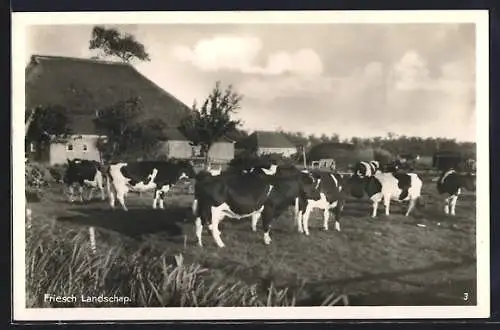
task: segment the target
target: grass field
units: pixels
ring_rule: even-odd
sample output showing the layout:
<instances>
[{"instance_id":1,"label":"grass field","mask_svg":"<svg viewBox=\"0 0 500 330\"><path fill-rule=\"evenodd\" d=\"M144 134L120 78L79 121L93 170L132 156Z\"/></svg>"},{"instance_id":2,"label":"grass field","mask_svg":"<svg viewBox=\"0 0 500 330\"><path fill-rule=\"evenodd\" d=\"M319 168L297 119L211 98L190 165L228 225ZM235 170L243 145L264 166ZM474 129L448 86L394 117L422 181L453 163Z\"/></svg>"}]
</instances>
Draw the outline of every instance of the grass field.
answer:
<instances>
[{"instance_id":1,"label":"grass field","mask_svg":"<svg viewBox=\"0 0 500 330\"><path fill-rule=\"evenodd\" d=\"M70 204L64 200L61 186L54 185L46 191L43 201L31 204L33 215L32 240L62 240L77 237L87 250L87 226L96 226L97 252L95 259L105 260L96 272L104 272L112 251L120 250L122 254L131 256L139 253L144 262L156 263L159 254L171 257L181 253L185 264L196 263L209 270L206 276L212 282L229 278L264 290L272 284L278 291L283 288L294 293L294 305L319 305L331 294L335 296L346 294L350 305L453 305L476 304L475 203L475 195L461 195L457 205L457 217L444 216L441 197L437 196L435 182L424 182L422 205L417 206L412 216L405 218L400 205L391 203L391 216L385 217L382 204L377 218L370 218L371 206L367 200L349 200L344 209L341 232L321 230L322 212L314 212L310 221L311 235L306 237L298 233L290 212L275 220L271 234L273 241L269 247L263 244L262 232L252 233L249 219L237 220L226 219L221 225L222 237L226 245L224 249L217 248L209 232L204 230L204 248L197 247L192 220L189 215L192 196L172 192L167 195L165 210L151 210L151 195L145 194L141 197L131 193L127 201L129 213L119 209L112 211L106 202L97 200L84 204ZM42 272L40 257L36 265L27 270L32 307L42 305L37 295L48 285L37 272ZM35 249L40 256L46 252L32 241L27 249L27 260L33 259ZM76 247L61 253L61 258L70 262L78 252ZM151 293L135 300L138 306L148 306L152 300ZM114 275L115 281L125 281L126 275ZM161 306L169 304L158 297ZM61 269L57 274L67 272Z\"/></svg>"}]
</instances>

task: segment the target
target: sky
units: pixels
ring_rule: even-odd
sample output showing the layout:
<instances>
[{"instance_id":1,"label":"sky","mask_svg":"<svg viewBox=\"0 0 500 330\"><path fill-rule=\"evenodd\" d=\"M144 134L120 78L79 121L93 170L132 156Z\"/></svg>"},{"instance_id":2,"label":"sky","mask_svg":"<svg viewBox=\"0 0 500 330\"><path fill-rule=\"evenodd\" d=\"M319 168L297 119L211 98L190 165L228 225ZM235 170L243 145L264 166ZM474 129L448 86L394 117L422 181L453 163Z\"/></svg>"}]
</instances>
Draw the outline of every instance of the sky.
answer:
<instances>
[{"instance_id":1,"label":"sky","mask_svg":"<svg viewBox=\"0 0 500 330\"><path fill-rule=\"evenodd\" d=\"M339 134L341 138L385 136L390 132L410 136L455 138L460 141L476 141L475 76L475 28L473 24L407 24L184 24L104 25L132 34L144 45L151 58L151 62L133 63L137 70L189 106L196 100L201 103L219 80L224 87L232 83L237 92L243 95L241 108L235 117L243 122L243 129L251 131L280 129L319 135ZM29 26L27 41L26 64L32 54L90 58L95 54L87 49L93 25Z\"/></svg>"}]
</instances>

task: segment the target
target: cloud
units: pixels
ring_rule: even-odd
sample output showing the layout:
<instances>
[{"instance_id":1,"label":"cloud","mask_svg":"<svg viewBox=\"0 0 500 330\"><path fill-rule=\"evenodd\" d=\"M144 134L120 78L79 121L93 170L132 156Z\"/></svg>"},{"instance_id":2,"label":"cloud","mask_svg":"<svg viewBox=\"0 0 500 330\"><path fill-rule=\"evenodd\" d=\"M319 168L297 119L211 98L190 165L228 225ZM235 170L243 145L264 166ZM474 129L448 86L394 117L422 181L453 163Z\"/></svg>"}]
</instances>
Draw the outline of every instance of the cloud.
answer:
<instances>
[{"instance_id":1,"label":"cloud","mask_svg":"<svg viewBox=\"0 0 500 330\"><path fill-rule=\"evenodd\" d=\"M247 74L274 75L279 75L287 73L299 75L320 75L323 71L323 65L320 57L313 49L307 48L303 48L293 52L280 51L269 54L264 66L257 65L256 62L263 48L263 44L259 38L248 36L216 36L214 37L200 40L192 47L178 45L173 48L173 53L176 58L181 61L190 63L201 70L209 72L224 70L236 71Z\"/></svg>"},{"instance_id":2,"label":"cloud","mask_svg":"<svg viewBox=\"0 0 500 330\"><path fill-rule=\"evenodd\" d=\"M469 92L474 88L474 62L461 59L450 62L443 63L440 67L438 76L433 78L430 74L430 71L425 60L419 53L414 50L408 50L394 65L392 70L393 78L393 87L397 90L440 90L446 93L459 94Z\"/></svg>"},{"instance_id":3,"label":"cloud","mask_svg":"<svg viewBox=\"0 0 500 330\"><path fill-rule=\"evenodd\" d=\"M404 90L434 88L431 82L430 73L427 64L421 55L417 52L413 50L409 50L403 55L399 61L394 64L393 69L394 85L396 89Z\"/></svg>"},{"instance_id":4,"label":"cloud","mask_svg":"<svg viewBox=\"0 0 500 330\"><path fill-rule=\"evenodd\" d=\"M245 95L245 98L252 98L260 100L263 102L272 100L277 98L298 95L306 95L310 97L321 96L331 91L337 80L335 78L323 77L317 77L313 79L311 77L301 76L283 76L279 77L251 77L241 82L238 87L241 93Z\"/></svg>"}]
</instances>

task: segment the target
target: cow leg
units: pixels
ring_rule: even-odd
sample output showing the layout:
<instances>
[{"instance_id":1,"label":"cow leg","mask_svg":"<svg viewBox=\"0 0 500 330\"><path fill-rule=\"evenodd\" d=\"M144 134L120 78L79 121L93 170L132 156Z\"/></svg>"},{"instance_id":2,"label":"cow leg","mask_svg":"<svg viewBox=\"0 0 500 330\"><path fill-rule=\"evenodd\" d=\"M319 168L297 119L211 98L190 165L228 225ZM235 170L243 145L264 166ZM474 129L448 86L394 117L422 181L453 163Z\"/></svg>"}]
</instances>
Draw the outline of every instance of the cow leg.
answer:
<instances>
[{"instance_id":1,"label":"cow leg","mask_svg":"<svg viewBox=\"0 0 500 330\"><path fill-rule=\"evenodd\" d=\"M306 203L308 202L301 199L297 202L299 203L297 214L297 224L299 233L304 233L304 228L303 223L304 213L307 206Z\"/></svg>"},{"instance_id":2,"label":"cow leg","mask_svg":"<svg viewBox=\"0 0 500 330\"><path fill-rule=\"evenodd\" d=\"M219 228L219 223L223 220L224 216L224 215L221 211L216 208L212 207L211 214L212 234L213 238L217 245L221 248L225 247L225 245L222 240L220 236L221 234Z\"/></svg>"},{"instance_id":3,"label":"cow leg","mask_svg":"<svg viewBox=\"0 0 500 330\"><path fill-rule=\"evenodd\" d=\"M200 207L197 199L195 199L192 206L193 214L196 217L195 222L195 228L196 236L198 241L198 245L201 247L203 246L202 239L203 226L209 224L209 220L211 216L210 209L202 205Z\"/></svg>"},{"instance_id":4,"label":"cow leg","mask_svg":"<svg viewBox=\"0 0 500 330\"><path fill-rule=\"evenodd\" d=\"M260 213L255 213L257 214L252 214L251 219L251 227L253 232L256 232L257 230L257 224L259 219L261 215Z\"/></svg>"},{"instance_id":5,"label":"cow leg","mask_svg":"<svg viewBox=\"0 0 500 330\"><path fill-rule=\"evenodd\" d=\"M335 220L335 228L337 231L341 231L340 226L340 222L341 214L343 210L344 205L344 201L338 201L338 203L336 207L335 208L334 214Z\"/></svg>"},{"instance_id":6,"label":"cow leg","mask_svg":"<svg viewBox=\"0 0 500 330\"><path fill-rule=\"evenodd\" d=\"M170 187L169 185L163 185L161 188L160 192L159 201L159 205L161 209L164 209L164 200L167 192L169 191Z\"/></svg>"},{"instance_id":7,"label":"cow leg","mask_svg":"<svg viewBox=\"0 0 500 330\"><path fill-rule=\"evenodd\" d=\"M99 190L100 190L101 194L101 198L104 202L105 198L105 195L103 181L103 177L102 173L98 171L95 178L96 185Z\"/></svg>"},{"instance_id":8,"label":"cow leg","mask_svg":"<svg viewBox=\"0 0 500 330\"><path fill-rule=\"evenodd\" d=\"M154 194L152 208L155 209L157 208L157 204L160 198L161 192L161 190L157 189L155 189Z\"/></svg>"},{"instance_id":9,"label":"cow leg","mask_svg":"<svg viewBox=\"0 0 500 330\"><path fill-rule=\"evenodd\" d=\"M326 231L328 231L328 224L330 212L330 210L329 208L325 208L323 212L324 221L323 228Z\"/></svg>"},{"instance_id":10,"label":"cow leg","mask_svg":"<svg viewBox=\"0 0 500 330\"><path fill-rule=\"evenodd\" d=\"M109 203L111 208L114 209L115 205L115 199L116 191L113 186L109 185L108 186L108 193Z\"/></svg>"},{"instance_id":11,"label":"cow leg","mask_svg":"<svg viewBox=\"0 0 500 330\"><path fill-rule=\"evenodd\" d=\"M271 225L271 221L272 223L274 213L273 213L271 208L267 208L265 207L263 211L262 220L264 234L263 235L265 245L269 245L272 241L270 235Z\"/></svg>"},{"instance_id":12,"label":"cow leg","mask_svg":"<svg viewBox=\"0 0 500 330\"><path fill-rule=\"evenodd\" d=\"M79 192L80 200L82 203L84 200L84 188L82 184L80 184L78 190L79 188Z\"/></svg>"},{"instance_id":13,"label":"cow leg","mask_svg":"<svg viewBox=\"0 0 500 330\"><path fill-rule=\"evenodd\" d=\"M378 205L379 204L379 200L373 200L372 205L372 218L376 217L377 213Z\"/></svg>"},{"instance_id":14,"label":"cow leg","mask_svg":"<svg viewBox=\"0 0 500 330\"><path fill-rule=\"evenodd\" d=\"M296 222L297 220L298 232L300 233L304 233L303 224L303 215L304 215L302 211L299 211L297 215Z\"/></svg>"},{"instance_id":15,"label":"cow leg","mask_svg":"<svg viewBox=\"0 0 500 330\"><path fill-rule=\"evenodd\" d=\"M408 210L407 211L405 215L405 216L409 216L410 212L412 211L415 206L416 202L416 199L415 198L411 198L409 202Z\"/></svg>"},{"instance_id":16,"label":"cow leg","mask_svg":"<svg viewBox=\"0 0 500 330\"><path fill-rule=\"evenodd\" d=\"M125 204L125 198L127 191L127 190L121 187L118 189L116 189L116 197L121 205L124 211L128 211L128 209Z\"/></svg>"},{"instance_id":17,"label":"cow leg","mask_svg":"<svg viewBox=\"0 0 500 330\"><path fill-rule=\"evenodd\" d=\"M309 229L308 225L310 214L312 210L312 207L310 203L308 203L305 210L302 221L302 223L305 235L308 236L309 236Z\"/></svg>"},{"instance_id":18,"label":"cow leg","mask_svg":"<svg viewBox=\"0 0 500 330\"><path fill-rule=\"evenodd\" d=\"M299 200L299 196L295 198L294 209L294 217L296 221L299 233L301 233L303 232L302 223L302 212L300 208Z\"/></svg>"},{"instance_id":19,"label":"cow leg","mask_svg":"<svg viewBox=\"0 0 500 330\"><path fill-rule=\"evenodd\" d=\"M159 201L159 205L160 209L164 209L165 208L164 205L164 199L165 195L163 191L161 191L160 194Z\"/></svg>"},{"instance_id":20,"label":"cow leg","mask_svg":"<svg viewBox=\"0 0 500 330\"><path fill-rule=\"evenodd\" d=\"M102 183L99 187L101 194L101 200L104 201L105 201L106 197L105 196L105 191L103 186Z\"/></svg>"},{"instance_id":21,"label":"cow leg","mask_svg":"<svg viewBox=\"0 0 500 330\"><path fill-rule=\"evenodd\" d=\"M195 221L195 231L198 243L198 244L201 248L203 246L202 239L202 235L203 227L201 217L197 217Z\"/></svg>"},{"instance_id":22,"label":"cow leg","mask_svg":"<svg viewBox=\"0 0 500 330\"><path fill-rule=\"evenodd\" d=\"M453 196L445 198L444 211L446 215L447 213L447 216L450 212L450 201Z\"/></svg>"},{"instance_id":23,"label":"cow leg","mask_svg":"<svg viewBox=\"0 0 500 330\"><path fill-rule=\"evenodd\" d=\"M385 215L388 216L389 216L390 212L390 203L391 201L390 196L386 195L383 198L384 205L385 209Z\"/></svg>"},{"instance_id":24,"label":"cow leg","mask_svg":"<svg viewBox=\"0 0 500 330\"><path fill-rule=\"evenodd\" d=\"M74 201L74 188L72 184L68 186L68 199L70 203L73 203Z\"/></svg>"},{"instance_id":25,"label":"cow leg","mask_svg":"<svg viewBox=\"0 0 500 330\"><path fill-rule=\"evenodd\" d=\"M458 195L453 195L450 200L450 215L455 216L455 212L456 204L458 199Z\"/></svg>"},{"instance_id":26,"label":"cow leg","mask_svg":"<svg viewBox=\"0 0 500 330\"><path fill-rule=\"evenodd\" d=\"M90 187L89 192L88 200L91 201L93 197L94 187Z\"/></svg>"}]
</instances>

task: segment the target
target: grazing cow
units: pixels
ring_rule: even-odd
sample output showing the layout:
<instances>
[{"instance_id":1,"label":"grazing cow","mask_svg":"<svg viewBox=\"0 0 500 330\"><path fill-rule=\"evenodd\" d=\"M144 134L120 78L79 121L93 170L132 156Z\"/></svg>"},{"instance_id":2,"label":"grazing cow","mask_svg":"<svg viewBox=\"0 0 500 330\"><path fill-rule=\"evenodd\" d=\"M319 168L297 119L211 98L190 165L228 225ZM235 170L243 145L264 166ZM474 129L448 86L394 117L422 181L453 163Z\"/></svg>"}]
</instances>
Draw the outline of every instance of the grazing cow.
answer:
<instances>
[{"instance_id":1,"label":"grazing cow","mask_svg":"<svg viewBox=\"0 0 500 330\"><path fill-rule=\"evenodd\" d=\"M223 173L219 176L199 173L196 179L195 188L195 199L193 203L193 213L195 217L196 235L198 239L198 244L202 247L202 232L204 224L208 226L216 243L220 247L225 247L220 237L219 224L226 216L235 219L252 218L252 230L256 231L257 220L262 216L262 220L265 244L271 244L270 229L273 219L277 217L288 207L295 203L298 210L297 198L303 190L302 185L306 183L312 184L312 178L308 175L297 170L290 169L282 169L279 175L266 173L260 169L245 173L236 171ZM274 171L278 172L277 167Z\"/></svg>"},{"instance_id":2,"label":"grazing cow","mask_svg":"<svg viewBox=\"0 0 500 330\"><path fill-rule=\"evenodd\" d=\"M334 211L335 225L336 230L340 232L340 222L341 212L345 204L345 197L342 189L344 182L344 178L338 173L332 173L320 171L315 171L311 173L307 170L299 171L294 165L279 165L281 166L270 165L267 173L262 171L266 169L261 167L256 173L272 175L279 181L275 185L274 193L276 194L280 187L285 185L284 179L292 180L283 197L287 198L282 200L283 207L291 205L295 202L295 217L299 232L309 235L309 229L308 225L310 214L313 209L318 208L323 210L324 220L323 227L327 232L330 212ZM374 172L378 170L379 166L378 162L375 161L370 165L369 170ZM274 197L272 192L271 201Z\"/></svg>"},{"instance_id":3,"label":"grazing cow","mask_svg":"<svg viewBox=\"0 0 500 330\"><path fill-rule=\"evenodd\" d=\"M386 173L380 172L368 177L360 177L354 174L349 181L349 189L353 197L360 198L366 193L373 203L372 217L376 217L378 205L380 201L384 201L385 210L385 214L389 215L390 204L391 200L402 202L403 201L409 201L409 206L405 216L408 216L415 206L417 199L421 196L422 181L416 173Z\"/></svg>"},{"instance_id":4,"label":"grazing cow","mask_svg":"<svg viewBox=\"0 0 500 330\"><path fill-rule=\"evenodd\" d=\"M139 162L119 163L109 164L108 175L109 202L112 208L115 206L115 195L122 207L126 211L128 210L125 204L125 197L129 191L138 192L154 191L154 195L152 207L156 210L158 202L160 208L164 209L164 197L171 187L180 181L187 180L194 177L194 169L190 162L186 161L137 161Z\"/></svg>"},{"instance_id":5,"label":"grazing cow","mask_svg":"<svg viewBox=\"0 0 500 330\"><path fill-rule=\"evenodd\" d=\"M220 248L225 246L220 236L219 223L227 216L231 218L240 219L248 217L252 217L252 222L256 222L262 213L265 203L269 196L273 187L266 179L255 173L237 173L225 173L218 176L204 175L205 176L197 175L195 185L195 198L193 202L193 211L195 218L196 235L198 239L198 244L202 247L202 233L203 225L210 225L213 239ZM271 243L268 231L264 237L266 244Z\"/></svg>"},{"instance_id":6,"label":"grazing cow","mask_svg":"<svg viewBox=\"0 0 500 330\"><path fill-rule=\"evenodd\" d=\"M343 191L344 181L343 176L337 173L318 172L313 174L316 179L314 182L313 189L304 189L305 194L303 198L299 198L299 211L297 216L297 220L299 228L299 232L303 232L307 235L309 235L309 229L308 225L310 214L313 209L318 208L323 210L323 229L327 231L330 212L334 210L335 227L337 231L340 231L340 222L341 212L345 204L345 200Z\"/></svg>"},{"instance_id":7,"label":"grazing cow","mask_svg":"<svg viewBox=\"0 0 500 330\"><path fill-rule=\"evenodd\" d=\"M89 186L90 190L88 200L92 199L93 190L98 188L101 192L101 196L102 200L105 200L105 196L103 182L103 176L104 168L99 162L95 161L80 159L68 160L67 163L67 169L63 177L63 181L68 188L70 202L74 202L74 185L79 184L80 202L84 200L83 194L85 186Z\"/></svg>"},{"instance_id":8,"label":"grazing cow","mask_svg":"<svg viewBox=\"0 0 500 330\"><path fill-rule=\"evenodd\" d=\"M438 180L437 185L437 189L440 194L445 194L450 195L445 198L445 204L444 208L445 214L455 215L455 209L458 198L461 192L461 189L465 189L469 191L475 191L475 175L469 173L465 174L457 173L453 168L443 172Z\"/></svg>"}]
</instances>

